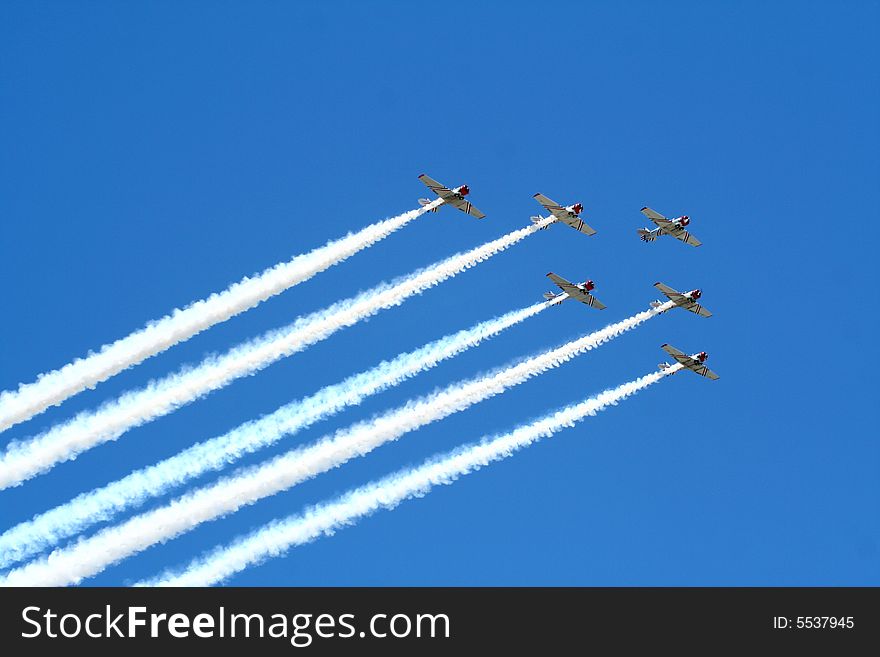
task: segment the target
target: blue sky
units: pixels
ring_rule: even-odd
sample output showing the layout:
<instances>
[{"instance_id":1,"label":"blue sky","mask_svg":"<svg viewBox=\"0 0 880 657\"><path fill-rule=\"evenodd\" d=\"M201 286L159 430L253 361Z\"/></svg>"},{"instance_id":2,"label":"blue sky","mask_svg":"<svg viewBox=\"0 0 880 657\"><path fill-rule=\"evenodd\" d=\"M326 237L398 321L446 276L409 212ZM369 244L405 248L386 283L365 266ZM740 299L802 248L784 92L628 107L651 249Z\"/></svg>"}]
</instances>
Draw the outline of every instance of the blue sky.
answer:
<instances>
[{"instance_id":1,"label":"blue sky","mask_svg":"<svg viewBox=\"0 0 880 657\"><path fill-rule=\"evenodd\" d=\"M557 225L449 282L9 492L0 497L0 529L401 352L540 298L549 269L573 279L593 278L608 309L600 313L572 303L543 314L454 360L247 460L250 464L441 386L568 340L647 307L658 279L680 289L701 288L713 319L673 312L575 361L332 472L108 569L89 584L120 584L153 574L260 525L447 449L508 428L654 369L665 341L689 351L708 350L718 383L680 374L580 425L490 468L236 576L234 584L344 585L489 584L663 585L880 584L880 459L875 416L878 300L874 205L878 179L878 76L873 61L877 2L843 3L505 3L281 3L5 3L0 11L0 275L5 283L0 338L0 389L11 388L227 284L374 221L415 207L423 171L453 186L466 181L487 219L481 223L448 209L421 219L351 260L9 431L0 440L26 437L83 409L337 300L527 224L536 190L566 204L580 199L598 235L588 238ZM704 246L696 250L667 238L646 246L636 238L643 204L673 216L688 213Z\"/></svg>"}]
</instances>

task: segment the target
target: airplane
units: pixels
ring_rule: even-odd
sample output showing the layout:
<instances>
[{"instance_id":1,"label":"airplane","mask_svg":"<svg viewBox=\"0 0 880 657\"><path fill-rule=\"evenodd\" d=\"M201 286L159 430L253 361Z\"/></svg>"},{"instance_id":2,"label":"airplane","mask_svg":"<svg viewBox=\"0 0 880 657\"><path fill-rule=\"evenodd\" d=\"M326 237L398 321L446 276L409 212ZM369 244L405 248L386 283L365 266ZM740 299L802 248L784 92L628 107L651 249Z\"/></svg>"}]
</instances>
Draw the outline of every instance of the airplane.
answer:
<instances>
[{"instance_id":1,"label":"airplane","mask_svg":"<svg viewBox=\"0 0 880 657\"><path fill-rule=\"evenodd\" d=\"M670 220L649 208L644 206L640 211L659 227L650 231L646 228L638 229L637 231L643 241L650 242L655 240L659 236L668 234L688 244L696 247L702 244L699 240L683 228L690 223L690 218L686 215Z\"/></svg>"},{"instance_id":2,"label":"airplane","mask_svg":"<svg viewBox=\"0 0 880 657\"><path fill-rule=\"evenodd\" d=\"M690 370L701 376L707 377L712 380L716 380L720 377L703 364L708 359L708 355L705 351L689 356L668 344L664 344L660 346L686 369ZM665 362L658 365L660 371L664 371L673 366Z\"/></svg>"},{"instance_id":3,"label":"airplane","mask_svg":"<svg viewBox=\"0 0 880 657\"><path fill-rule=\"evenodd\" d=\"M576 203L566 207L561 206L541 193L536 193L534 198L559 221L565 223L578 231L588 235L593 235L597 232L582 220L579 216L583 209L582 203ZM545 220L545 218L540 216L532 216L531 221L536 224ZM549 224L541 229L542 230L548 228Z\"/></svg>"},{"instance_id":4,"label":"airplane","mask_svg":"<svg viewBox=\"0 0 880 657\"><path fill-rule=\"evenodd\" d=\"M451 190L431 178L425 174L421 174L419 178L424 184L441 198L443 202L442 204L447 204L468 214L478 219L483 219L486 215L477 209L464 199L470 192L468 185L462 185ZM426 206L433 202L428 199L420 198L419 201L420 205ZM440 206L430 208L429 212L436 212Z\"/></svg>"},{"instance_id":5,"label":"airplane","mask_svg":"<svg viewBox=\"0 0 880 657\"><path fill-rule=\"evenodd\" d=\"M589 306L601 310L607 307L589 293L596 287L591 279L579 284L574 284L551 272L547 275L554 283L562 289L562 293L548 292L544 293L544 298L548 301L552 301L561 297L572 298Z\"/></svg>"},{"instance_id":6,"label":"airplane","mask_svg":"<svg viewBox=\"0 0 880 657\"><path fill-rule=\"evenodd\" d=\"M711 317L712 313L695 301L703 295L700 289L696 289L682 294L659 281L653 285L660 290L668 299L674 302L676 307L680 307L704 317ZM649 304L656 309L663 305L661 301L657 300Z\"/></svg>"}]
</instances>

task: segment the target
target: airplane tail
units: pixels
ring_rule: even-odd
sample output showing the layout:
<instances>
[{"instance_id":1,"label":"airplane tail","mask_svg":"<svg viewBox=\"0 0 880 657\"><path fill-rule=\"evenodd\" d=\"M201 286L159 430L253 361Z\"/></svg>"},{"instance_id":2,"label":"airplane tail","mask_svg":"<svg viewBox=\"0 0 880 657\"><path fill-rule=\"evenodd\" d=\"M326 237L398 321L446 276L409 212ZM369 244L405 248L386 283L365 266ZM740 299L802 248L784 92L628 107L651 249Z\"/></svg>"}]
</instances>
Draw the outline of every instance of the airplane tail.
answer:
<instances>
[{"instance_id":1,"label":"airplane tail","mask_svg":"<svg viewBox=\"0 0 880 657\"><path fill-rule=\"evenodd\" d=\"M659 300L655 300L650 302L650 306L655 309L656 309L663 305L663 303Z\"/></svg>"},{"instance_id":2,"label":"airplane tail","mask_svg":"<svg viewBox=\"0 0 880 657\"><path fill-rule=\"evenodd\" d=\"M538 224L544 220L544 217L538 216L531 216L530 219L533 224ZM544 230L550 227L548 225L543 227L539 230Z\"/></svg>"},{"instance_id":3,"label":"airplane tail","mask_svg":"<svg viewBox=\"0 0 880 657\"><path fill-rule=\"evenodd\" d=\"M661 371L665 371L671 367L670 363L664 362L659 364L658 365L658 369Z\"/></svg>"},{"instance_id":4,"label":"airplane tail","mask_svg":"<svg viewBox=\"0 0 880 657\"><path fill-rule=\"evenodd\" d=\"M418 201L420 205L424 207L425 206L429 205L432 201L428 199L424 198L419 198ZM439 206L433 208L428 211L430 212L436 212L439 208Z\"/></svg>"},{"instance_id":5,"label":"airplane tail","mask_svg":"<svg viewBox=\"0 0 880 657\"><path fill-rule=\"evenodd\" d=\"M557 298L562 295L552 292L546 292L542 295L547 301L551 301Z\"/></svg>"},{"instance_id":6,"label":"airplane tail","mask_svg":"<svg viewBox=\"0 0 880 657\"><path fill-rule=\"evenodd\" d=\"M653 231L643 228L641 229L637 229L638 234L643 241L648 242L654 241L656 239L656 235Z\"/></svg>"}]
</instances>

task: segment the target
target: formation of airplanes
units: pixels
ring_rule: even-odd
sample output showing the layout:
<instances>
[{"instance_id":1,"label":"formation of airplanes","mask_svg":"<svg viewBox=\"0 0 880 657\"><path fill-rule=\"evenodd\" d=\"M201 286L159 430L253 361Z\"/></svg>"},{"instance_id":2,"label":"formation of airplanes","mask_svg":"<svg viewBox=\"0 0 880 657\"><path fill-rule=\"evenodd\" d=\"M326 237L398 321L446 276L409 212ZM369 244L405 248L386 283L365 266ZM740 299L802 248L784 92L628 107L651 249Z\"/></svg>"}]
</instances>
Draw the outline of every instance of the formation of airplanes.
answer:
<instances>
[{"instance_id":1,"label":"formation of airplanes","mask_svg":"<svg viewBox=\"0 0 880 657\"><path fill-rule=\"evenodd\" d=\"M689 215L669 219L648 207L642 207L641 212L657 227L653 229L643 228L636 230L639 237L648 244L661 236L668 235L696 248L702 244L687 228L690 223ZM544 230L554 223L563 223L588 236L595 235L597 231L582 220L583 205L579 202L566 206L562 206L543 194L537 193L533 198L551 214L546 217L532 215L531 220L536 226L548 222L539 229ZM545 292L544 297L549 304L556 305L567 299L573 299L601 311L607 307L590 293L595 289L595 284L591 279L580 283L574 283L550 271L547 275L561 292ZM464 198L471 192L466 183L451 189L422 173L418 178L441 199L441 203L428 210L435 213L441 205L448 205L478 219L484 219L485 215ZM667 303L707 318L713 314L698 302L703 292L697 289L682 293L658 281L654 286L667 298L669 302L654 301L650 304L656 311ZM705 351L689 355L666 343L661 347L683 368L715 381L720 377L703 364L709 357ZM420 197L419 202L422 206L427 206L434 202ZM663 372L673 366L665 362L658 365Z\"/></svg>"},{"instance_id":2,"label":"formation of airplanes","mask_svg":"<svg viewBox=\"0 0 880 657\"><path fill-rule=\"evenodd\" d=\"M685 228L691 223L688 215L683 215L673 219L669 219L648 207L642 207L641 212L657 226L653 229L643 228L637 230L637 233L644 242L653 242L661 235L670 235L694 247L701 246L701 242ZM588 236L594 235L597 231L585 222L580 216L583 211L583 205L579 202L566 206L562 206L541 193L536 193L534 197L551 215L555 222L561 222ZM419 178L424 184L442 199L442 204L447 204L479 219L484 219L485 215L464 198L471 192L467 184L451 189L422 173ZM550 218L538 215L530 217L533 224L539 224ZM432 201L421 197L418 202L423 206L429 205ZM429 211L436 212L440 206L436 206ZM549 224L542 227L541 230L548 228Z\"/></svg>"}]
</instances>

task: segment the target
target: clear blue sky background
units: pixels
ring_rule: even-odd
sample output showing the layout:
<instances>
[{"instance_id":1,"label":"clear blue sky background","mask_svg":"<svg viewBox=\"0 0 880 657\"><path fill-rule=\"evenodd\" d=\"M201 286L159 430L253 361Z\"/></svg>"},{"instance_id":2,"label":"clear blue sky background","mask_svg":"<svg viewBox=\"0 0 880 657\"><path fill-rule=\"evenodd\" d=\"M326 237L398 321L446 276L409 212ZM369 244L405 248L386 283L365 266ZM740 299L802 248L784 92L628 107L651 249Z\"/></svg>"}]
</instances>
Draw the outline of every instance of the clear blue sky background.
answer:
<instances>
[{"instance_id":1,"label":"clear blue sky background","mask_svg":"<svg viewBox=\"0 0 880 657\"><path fill-rule=\"evenodd\" d=\"M689 351L708 350L720 382L679 374L599 416L481 472L239 575L234 584L528 584L647 585L880 584L880 452L876 420L878 115L877 2L708 3L369 3L120 3L6 2L0 10L0 275L3 281L0 388L9 389L227 284L371 222L415 207L423 171L453 186L466 181L487 219L481 223L448 209L424 218L340 266L2 435L2 442L31 435L72 414L351 294L527 224L536 190L568 204L579 199L598 234L590 239L559 225L421 296L1 495L2 528L401 352L540 298L550 269L574 279L593 278L608 309L600 313L572 303L544 313L491 342L247 460L253 463L441 386L568 340L648 306L656 279L683 289L701 286L713 319L676 311L558 369L319 478L112 567L88 584L120 584L153 574L266 522L447 449L508 428L653 370L667 341ZM668 237L647 246L635 236L646 204L670 215L688 213L704 246L694 250Z\"/></svg>"}]
</instances>

